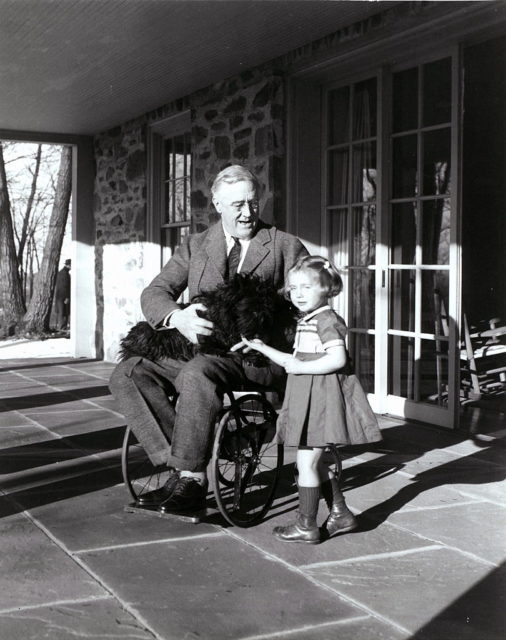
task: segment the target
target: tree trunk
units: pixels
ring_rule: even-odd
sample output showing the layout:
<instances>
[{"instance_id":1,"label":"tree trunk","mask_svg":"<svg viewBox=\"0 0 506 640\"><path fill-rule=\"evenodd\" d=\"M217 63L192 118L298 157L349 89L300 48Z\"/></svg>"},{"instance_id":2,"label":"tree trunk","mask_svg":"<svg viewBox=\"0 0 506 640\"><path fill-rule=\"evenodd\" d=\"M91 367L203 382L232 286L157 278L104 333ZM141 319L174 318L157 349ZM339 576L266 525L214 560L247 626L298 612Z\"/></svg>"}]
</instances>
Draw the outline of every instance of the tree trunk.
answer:
<instances>
[{"instance_id":1,"label":"tree trunk","mask_svg":"<svg viewBox=\"0 0 506 640\"><path fill-rule=\"evenodd\" d=\"M18 254L18 262L21 268L23 264L23 255L25 246L27 239L28 228L37 187L37 183L40 169L41 159L41 154L42 146L38 144L35 162L35 167L32 178L31 188L23 220L21 232L19 240Z\"/></svg>"},{"instance_id":2,"label":"tree trunk","mask_svg":"<svg viewBox=\"0 0 506 640\"><path fill-rule=\"evenodd\" d=\"M0 294L0 330L7 335L12 335L18 322L25 312L25 308L14 239L10 202L6 177L2 145L0 141Z\"/></svg>"},{"instance_id":3,"label":"tree trunk","mask_svg":"<svg viewBox=\"0 0 506 640\"><path fill-rule=\"evenodd\" d=\"M44 249L41 267L35 283L34 291L26 314L23 321L25 331L38 333L48 331L53 297L61 250L68 215L72 186L72 147L63 147L62 149L54 202L49 223L49 229Z\"/></svg>"}]
</instances>

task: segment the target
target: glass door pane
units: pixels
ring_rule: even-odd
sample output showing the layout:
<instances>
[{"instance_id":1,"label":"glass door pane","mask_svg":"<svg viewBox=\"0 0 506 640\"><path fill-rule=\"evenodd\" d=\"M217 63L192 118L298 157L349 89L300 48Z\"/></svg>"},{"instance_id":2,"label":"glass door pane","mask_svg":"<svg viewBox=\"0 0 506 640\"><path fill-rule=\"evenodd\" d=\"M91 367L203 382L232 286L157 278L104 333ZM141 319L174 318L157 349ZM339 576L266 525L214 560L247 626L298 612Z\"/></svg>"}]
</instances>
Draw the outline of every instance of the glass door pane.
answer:
<instances>
[{"instance_id":1,"label":"glass door pane","mask_svg":"<svg viewBox=\"0 0 506 640\"><path fill-rule=\"evenodd\" d=\"M375 393L375 326L377 174L377 81L376 77L327 91L326 103L327 119L325 154L325 226L330 258L340 271L344 285L344 291L335 302L336 311L344 317L348 326L348 347L356 372L367 392Z\"/></svg>"},{"instance_id":2,"label":"glass door pane","mask_svg":"<svg viewBox=\"0 0 506 640\"><path fill-rule=\"evenodd\" d=\"M386 267L388 274L388 360L387 411L445 426L453 426L455 384L452 377L452 357L449 346L455 346L455 323L450 320L449 309L455 307L456 290L451 291L450 282L456 270L450 239L455 223L456 214L450 179L452 172L452 144L455 128L452 118L452 70L451 57L393 74L391 151L392 163L388 217L388 261Z\"/></svg>"}]
</instances>

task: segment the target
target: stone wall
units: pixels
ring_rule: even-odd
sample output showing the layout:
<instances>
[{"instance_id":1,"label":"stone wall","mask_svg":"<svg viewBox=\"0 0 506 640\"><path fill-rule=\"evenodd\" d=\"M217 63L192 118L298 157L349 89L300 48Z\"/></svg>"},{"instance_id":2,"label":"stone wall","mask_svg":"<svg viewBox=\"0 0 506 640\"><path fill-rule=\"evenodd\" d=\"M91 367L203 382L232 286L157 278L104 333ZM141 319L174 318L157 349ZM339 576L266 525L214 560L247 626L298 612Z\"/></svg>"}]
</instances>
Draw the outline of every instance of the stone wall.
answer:
<instances>
[{"instance_id":1,"label":"stone wall","mask_svg":"<svg viewBox=\"0 0 506 640\"><path fill-rule=\"evenodd\" d=\"M191 206L194 231L205 229L215 218L210 193L210 186L218 171L231 164L242 164L253 171L261 183L261 216L268 221L283 225L283 174L285 149L284 132L284 77L268 67L259 67L193 94L178 106L170 105L95 137L96 176L94 212L96 223L96 240L98 245L146 240L146 129L150 123L166 118L187 108L191 108L193 165Z\"/></svg>"},{"instance_id":2,"label":"stone wall","mask_svg":"<svg viewBox=\"0 0 506 640\"><path fill-rule=\"evenodd\" d=\"M106 132L95 139L96 175L95 183L94 208L97 244L127 242L143 238L145 230L146 194L146 168L145 121L141 119Z\"/></svg>"},{"instance_id":3,"label":"stone wall","mask_svg":"<svg viewBox=\"0 0 506 640\"><path fill-rule=\"evenodd\" d=\"M159 248L150 244L147 234L147 128L150 124L186 110L191 109L193 163L191 205L193 231L201 231L217 219L211 200L210 186L218 171L231 164L241 164L251 169L261 182L260 203L262 219L282 227L285 221L283 204L284 130L284 77L265 65L211 86L188 97L103 133L95 138L96 177L95 181L94 210L96 229L97 342L104 345L99 357L115 360L119 337L142 317L139 305L140 293L159 270Z\"/></svg>"},{"instance_id":4,"label":"stone wall","mask_svg":"<svg viewBox=\"0 0 506 640\"><path fill-rule=\"evenodd\" d=\"M150 121L163 118L187 108L187 104L178 101L104 133L95 138L96 175L95 179L94 210L96 234L95 245L95 281L97 305L97 325L96 329L97 357L115 361L120 339L132 325L142 318L139 302L141 291L150 281L159 265L159 248L151 246L146 236L147 172L146 131Z\"/></svg>"},{"instance_id":5,"label":"stone wall","mask_svg":"<svg viewBox=\"0 0 506 640\"><path fill-rule=\"evenodd\" d=\"M115 360L120 334L135 323L140 314L138 307L138 297L144 283L139 281L144 259L142 242L145 238L146 186L146 159L144 118L108 131L95 139L96 174L95 182L94 208L96 235L95 250L95 271L97 302L97 312L96 343L104 345L96 357L103 357L107 360ZM108 258L113 251L114 261ZM110 320L117 327L111 329Z\"/></svg>"},{"instance_id":6,"label":"stone wall","mask_svg":"<svg viewBox=\"0 0 506 640\"><path fill-rule=\"evenodd\" d=\"M261 215L264 220L284 226L283 197L283 172L285 150L284 129L284 81L282 75L265 66L249 71L203 90L191 97L193 166L192 187L192 214L197 231L206 227L215 219L210 196L210 187L215 176L222 169L232 164L241 164L253 171L261 183L260 204Z\"/></svg>"}]
</instances>

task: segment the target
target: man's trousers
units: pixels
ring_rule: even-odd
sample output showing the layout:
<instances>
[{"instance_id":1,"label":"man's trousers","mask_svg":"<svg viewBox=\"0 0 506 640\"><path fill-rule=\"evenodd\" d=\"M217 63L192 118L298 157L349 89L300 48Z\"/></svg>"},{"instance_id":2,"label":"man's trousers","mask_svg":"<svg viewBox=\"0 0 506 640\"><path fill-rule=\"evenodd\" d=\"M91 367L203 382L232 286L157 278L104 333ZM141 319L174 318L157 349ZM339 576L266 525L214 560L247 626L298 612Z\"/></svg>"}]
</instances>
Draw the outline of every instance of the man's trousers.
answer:
<instances>
[{"instance_id":1,"label":"man's trousers","mask_svg":"<svg viewBox=\"0 0 506 640\"><path fill-rule=\"evenodd\" d=\"M199 354L188 362L166 359L154 362L141 357L133 357L117 365L111 376L110 387L128 424L144 448L152 463L156 465L165 464L181 470L196 471L205 471L211 452L215 421L221 407L224 393L231 390L240 391L262 386L280 391L284 390L285 376L282 368L272 362L267 367L256 367L242 362L242 355L236 354L225 357ZM169 397L178 393L177 414Z\"/></svg>"}]
</instances>

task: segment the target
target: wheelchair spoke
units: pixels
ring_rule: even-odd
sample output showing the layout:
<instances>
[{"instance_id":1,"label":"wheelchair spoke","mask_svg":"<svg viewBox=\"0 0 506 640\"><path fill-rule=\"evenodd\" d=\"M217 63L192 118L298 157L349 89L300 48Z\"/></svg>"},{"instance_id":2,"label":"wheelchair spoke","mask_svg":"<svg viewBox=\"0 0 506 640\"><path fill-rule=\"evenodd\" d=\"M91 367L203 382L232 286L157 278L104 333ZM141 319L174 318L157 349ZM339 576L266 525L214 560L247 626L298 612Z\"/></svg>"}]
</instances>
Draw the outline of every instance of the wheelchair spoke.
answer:
<instances>
[{"instance_id":1,"label":"wheelchair spoke","mask_svg":"<svg viewBox=\"0 0 506 640\"><path fill-rule=\"evenodd\" d=\"M215 495L219 510L229 522L238 526L249 526L259 521L266 513L272 502L282 463L282 448L271 443L275 428L276 415L270 404L260 395L248 395L239 399L222 418L218 426L215 441L212 470Z\"/></svg>"}]
</instances>

